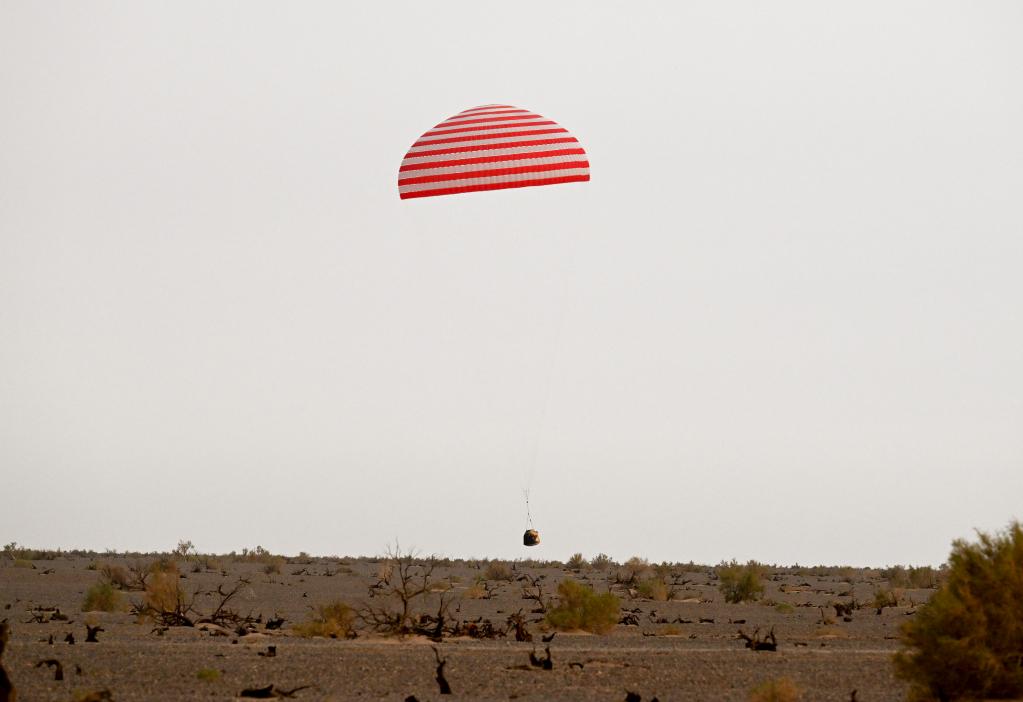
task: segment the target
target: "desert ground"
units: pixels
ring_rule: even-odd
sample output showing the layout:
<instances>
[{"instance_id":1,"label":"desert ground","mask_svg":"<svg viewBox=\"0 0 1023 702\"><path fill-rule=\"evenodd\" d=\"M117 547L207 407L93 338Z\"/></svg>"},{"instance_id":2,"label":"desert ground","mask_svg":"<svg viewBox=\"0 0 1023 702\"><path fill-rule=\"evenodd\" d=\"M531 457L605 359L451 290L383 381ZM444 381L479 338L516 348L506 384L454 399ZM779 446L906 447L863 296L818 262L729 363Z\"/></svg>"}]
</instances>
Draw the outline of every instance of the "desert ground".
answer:
<instances>
[{"instance_id":1,"label":"desert ground","mask_svg":"<svg viewBox=\"0 0 1023 702\"><path fill-rule=\"evenodd\" d=\"M426 630L401 636L373 630L363 618L353 620L353 632L336 638L303 635L301 628L321 605L341 600L357 611L396 611L386 583L395 581L395 564L384 558L278 558L262 552L245 556L178 556L175 578L191 604L181 625L137 611L148 595L138 582L117 590L115 611L82 611L87 591L101 581L146 571L157 556L61 554L44 560L6 558L0 565L0 619L7 619L11 638L2 661L21 700L105 699L120 700L191 700L239 697L244 689L308 700L442 698L436 676L439 657L454 700L624 700L630 691L644 700L750 700L752 690L766 681L789 678L805 700L870 702L905 699L905 685L894 677L891 660L900 627L933 590L895 587L890 572L869 569L763 567L763 592L755 602L726 603L713 566L588 565L576 569L539 562L437 561L425 584L427 593L410 600L411 620ZM542 610L557 603L557 583L569 578L620 597L619 621L608 634L550 630ZM764 641L773 630L777 650L753 650L739 632ZM518 641L508 618L519 612L531 641ZM429 635L442 600L447 608L440 637ZM893 605L876 610L877 592L893 591ZM652 592L637 585L645 578L666 584ZM412 565L413 584L422 584L423 565ZM95 642L87 642L88 627L98 627ZM59 661L63 679L57 681L56 668L45 660ZM226 592L235 594L217 611Z\"/></svg>"}]
</instances>

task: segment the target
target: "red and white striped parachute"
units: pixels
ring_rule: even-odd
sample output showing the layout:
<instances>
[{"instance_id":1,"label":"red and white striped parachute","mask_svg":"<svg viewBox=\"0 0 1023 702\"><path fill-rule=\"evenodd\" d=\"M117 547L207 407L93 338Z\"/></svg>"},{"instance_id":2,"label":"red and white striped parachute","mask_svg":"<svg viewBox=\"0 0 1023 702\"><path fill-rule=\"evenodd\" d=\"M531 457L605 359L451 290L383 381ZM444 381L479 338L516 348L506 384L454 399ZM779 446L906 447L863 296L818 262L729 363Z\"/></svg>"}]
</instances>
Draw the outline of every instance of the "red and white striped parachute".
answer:
<instances>
[{"instance_id":1,"label":"red and white striped parachute","mask_svg":"<svg viewBox=\"0 0 1023 702\"><path fill-rule=\"evenodd\" d=\"M529 111L508 105L485 105L466 110L440 123L417 140L406 155L399 170L398 183L400 198L405 199L478 191L589 181L589 163L585 152L576 138L555 122Z\"/></svg>"}]
</instances>

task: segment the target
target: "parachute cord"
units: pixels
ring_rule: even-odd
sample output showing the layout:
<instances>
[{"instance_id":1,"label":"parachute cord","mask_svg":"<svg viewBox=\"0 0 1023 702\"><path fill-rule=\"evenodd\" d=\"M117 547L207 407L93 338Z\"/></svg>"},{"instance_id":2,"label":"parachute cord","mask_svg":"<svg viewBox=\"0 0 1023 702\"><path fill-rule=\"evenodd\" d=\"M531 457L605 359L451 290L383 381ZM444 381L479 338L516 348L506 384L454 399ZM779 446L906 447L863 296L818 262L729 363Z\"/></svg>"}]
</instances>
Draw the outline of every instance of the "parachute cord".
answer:
<instances>
[{"instance_id":1,"label":"parachute cord","mask_svg":"<svg viewBox=\"0 0 1023 702\"><path fill-rule=\"evenodd\" d=\"M529 498L529 488L523 490L525 501L527 521L527 530L533 529L533 523L531 518Z\"/></svg>"},{"instance_id":2,"label":"parachute cord","mask_svg":"<svg viewBox=\"0 0 1023 702\"><path fill-rule=\"evenodd\" d=\"M579 228L573 228L568 240L566 259L562 265L563 274L559 276L561 283L553 333L548 353L547 366L543 375L540 416L536 426L523 478L528 513L528 496L539 460L540 446L547 420L562 338L567 315L569 293L567 287L568 272L572 270L579 256L580 240L583 234Z\"/></svg>"}]
</instances>

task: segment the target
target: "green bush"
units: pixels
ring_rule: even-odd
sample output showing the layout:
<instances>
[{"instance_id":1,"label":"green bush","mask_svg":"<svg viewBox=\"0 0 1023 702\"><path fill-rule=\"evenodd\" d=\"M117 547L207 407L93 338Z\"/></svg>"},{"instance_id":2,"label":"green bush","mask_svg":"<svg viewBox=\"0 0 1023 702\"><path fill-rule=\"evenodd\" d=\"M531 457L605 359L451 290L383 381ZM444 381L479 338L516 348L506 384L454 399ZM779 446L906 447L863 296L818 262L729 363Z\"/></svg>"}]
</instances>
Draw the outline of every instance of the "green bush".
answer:
<instances>
[{"instance_id":1,"label":"green bush","mask_svg":"<svg viewBox=\"0 0 1023 702\"><path fill-rule=\"evenodd\" d=\"M197 671L196 677L200 680L206 682L214 682L220 679L220 671L212 668L204 668Z\"/></svg>"},{"instance_id":2,"label":"green bush","mask_svg":"<svg viewBox=\"0 0 1023 702\"><path fill-rule=\"evenodd\" d=\"M910 683L910 700L1004 699L1023 697L1023 528L1015 521L1003 532L992 535L979 532L977 544L959 540L953 544L946 581L902 628L903 649L895 657L896 674Z\"/></svg>"},{"instance_id":3,"label":"green bush","mask_svg":"<svg viewBox=\"0 0 1023 702\"><path fill-rule=\"evenodd\" d=\"M762 567L754 561L749 561L744 567L734 560L729 563L720 565L716 569L716 573L720 581L719 589L724 595L727 603L738 603L757 600L764 593L764 587L761 581Z\"/></svg>"},{"instance_id":4,"label":"green bush","mask_svg":"<svg viewBox=\"0 0 1023 702\"><path fill-rule=\"evenodd\" d=\"M109 582L102 581L96 583L87 590L82 606L82 611L86 612L93 611L113 612L122 610L124 605L121 593Z\"/></svg>"},{"instance_id":5,"label":"green bush","mask_svg":"<svg viewBox=\"0 0 1023 702\"><path fill-rule=\"evenodd\" d=\"M294 630L299 636L306 637L346 638L352 630L356 612L347 604L338 600L318 607L311 618L305 622L295 625Z\"/></svg>"},{"instance_id":6,"label":"green bush","mask_svg":"<svg viewBox=\"0 0 1023 702\"><path fill-rule=\"evenodd\" d=\"M547 623L558 630L582 630L597 634L604 634L610 632L618 622L619 614L619 599L611 593L598 594L590 587L567 578L558 585L559 604L547 611Z\"/></svg>"}]
</instances>

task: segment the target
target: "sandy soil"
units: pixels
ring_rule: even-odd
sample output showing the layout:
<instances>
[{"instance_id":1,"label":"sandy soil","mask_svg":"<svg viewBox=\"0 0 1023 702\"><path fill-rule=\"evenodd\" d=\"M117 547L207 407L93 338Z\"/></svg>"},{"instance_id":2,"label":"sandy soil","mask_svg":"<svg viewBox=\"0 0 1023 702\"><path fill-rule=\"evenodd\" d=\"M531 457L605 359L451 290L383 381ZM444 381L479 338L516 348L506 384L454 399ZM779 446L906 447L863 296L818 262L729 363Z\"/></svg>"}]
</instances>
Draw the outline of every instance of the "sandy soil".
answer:
<instances>
[{"instance_id":1,"label":"sandy soil","mask_svg":"<svg viewBox=\"0 0 1023 702\"><path fill-rule=\"evenodd\" d=\"M463 595L484 571L469 563L437 568L434 580L451 584L452 616L464 620L484 616L503 626L508 614L523 608L536 643L517 642L511 637L483 640L447 637L439 646L455 699L623 700L628 689L648 700L748 700L751 688L768 679L788 677L803 691L802 700L849 700L853 689L859 702L905 699L905 686L894 678L891 663L899 625L928 597L930 590L905 590L901 605L876 614L874 608L862 607L846 623L828 606L835 601L870 602L881 580L778 572L767 576L764 600L754 604L725 604L709 571L686 573L686 588L671 602L622 597L623 614L634 613L639 625L619 624L609 636L559 632L551 643L552 671L528 665L531 650L543 655L541 614L528 614L536 603L522 598L523 582L490 582L497 592L491 599L469 599ZM81 612L84 592L101 578L94 561L127 564L136 559L113 557L94 559L66 557L15 567L9 560L0 567L0 616L11 625L11 642L3 662L22 700L70 700L86 692L108 689L113 700L185 700L236 697L244 688L271 685L286 689L309 685L294 696L304 700L376 699L403 700L411 694L424 701L439 699L432 642L420 637L400 639L364 634L353 640L299 638L289 627L308 618L311 606L340 598L356 606L366 602L381 564L360 560L284 564L279 574L264 574L262 564L221 560L221 570L194 572L182 561L183 583L191 592L249 580L235 606L241 614L263 615L255 634L218 636L186 626L163 631L129 613ZM541 579L545 593L554 594L557 582L570 576L606 590L610 573L547 568L516 570ZM765 632L773 627L779 644L776 652L753 652L736 636L739 629ZM62 662L64 681L55 681L53 669L35 664L51 657ZM98 643L86 643L86 622L103 626ZM50 612L34 618L36 607L57 607L69 618L53 620ZM265 630L265 620L277 614L287 619L281 630ZM215 669L215 680L199 679L199 670ZM435 608L436 594L420 608L424 612ZM201 597L199 610L209 611L211 598ZM141 600L140 592L127 592L124 600ZM63 641L69 632L77 639L73 646ZM276 657L266 656L268 646L276 646Z\"/></svg>"}]
</instances>

